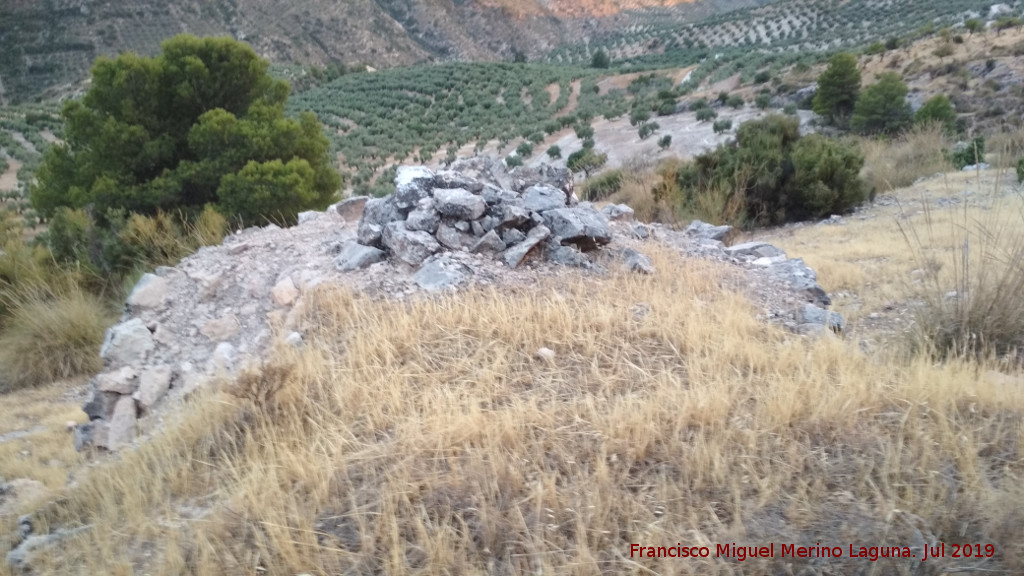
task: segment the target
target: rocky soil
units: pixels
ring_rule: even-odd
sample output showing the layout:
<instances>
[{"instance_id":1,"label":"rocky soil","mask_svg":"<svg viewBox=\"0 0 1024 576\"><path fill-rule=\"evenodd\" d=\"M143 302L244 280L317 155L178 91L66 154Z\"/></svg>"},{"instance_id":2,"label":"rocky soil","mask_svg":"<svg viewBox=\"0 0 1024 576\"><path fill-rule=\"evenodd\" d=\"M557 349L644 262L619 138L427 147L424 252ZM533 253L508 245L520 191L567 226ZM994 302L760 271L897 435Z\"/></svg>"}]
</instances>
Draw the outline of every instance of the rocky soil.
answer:
<instances>
[{"instance_id":1,"label":"rocky soil","mask_svg":"<svg viewBox=\"0 0 1024 576\"><path fill-rule=\"evenodd\" d=\"M130 295L120 322L109 330L102 351L106 369L91 381L91 396L84 408L91 421L75 430L76 447L118 450L160 425L162 411L216 379L231 376L248 366L256 366L278 332L292 345L300 346L304 338L297 320L305 295L321 284L341 284L376 298L407 299L483 286L516 287L534 285L538 279L567 273L567 268L599 277L618 265L643 275L656 272L644 249L653 242L668 246L684 257L712 259L734 266L730 283L748 293L763 312L763 318L804 334L840 333L844 327L843 317L827 310L831 299L818 285L813 270L764 241L727 246L722 241L731 229L696 222L683 231L635 222L630 207L612 204L601 209L576 199L570 173L553 167L521 168L508 174L500 161L478 158L459 162L449 171L435 173L423 167L405 167L396 176L396 194L382 199L352 198L319 213L301 213L298 225L287 229L271 226L241 230L227 237L221 245L203 248L174 267L161 268L143 277Z\"/></svg>"}]
</instances>

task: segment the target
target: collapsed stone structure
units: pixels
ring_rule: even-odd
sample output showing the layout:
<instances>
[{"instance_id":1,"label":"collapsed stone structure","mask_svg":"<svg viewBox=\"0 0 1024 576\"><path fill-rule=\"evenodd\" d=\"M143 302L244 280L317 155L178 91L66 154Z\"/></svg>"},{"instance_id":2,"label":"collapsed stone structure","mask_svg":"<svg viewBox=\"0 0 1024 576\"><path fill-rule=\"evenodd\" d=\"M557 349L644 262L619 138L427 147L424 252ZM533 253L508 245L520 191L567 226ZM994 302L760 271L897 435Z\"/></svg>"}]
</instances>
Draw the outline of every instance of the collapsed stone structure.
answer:
<instances>
[{"instance_id":1,"label":"collapsed stone structure","mask_svg":"<svg viewBox=\"0 0 1024 576\"><path fill-rule=\"evenodd\" d=\"M300 213L298 226L283 230L273 225L239 231L225 238L221 246L206 246L173 267L163 267L143 276L128 298L122 321L108 330L101 352L105 369L90 382L91 396L84 409L91 421L75 429L76 448L98 447L113 450L132 444L137 435L159 425L163 408L221 378L230 378L248 366L259 366L277 331L288 345L302 346L304 338L299 320L304 296L319 284L342 284L375 297L397 299L469 285L533 285L539 277L564 275L566 266L600 274L616 262L637 273L655 273L651 260L642 253L644 242L660 242L687 257L710 258L736 267L749 282L755 301L766 308L766 319L801 333L842 332L843 317L828 310L829 298L817 283L813 270L768 243L747 243L727 247L723 242L732 229L696 222L685 231L635 222L629 206L609 205L600 210L574 196L570 172L550 167L506 171L501 161L479 158L458 162L450 170L433 172L419 166L399 170L394 194L384 198L352 198L321 212Z\"/></svg>"},{"instance_id":2,"label":"collapsed stone structure","mask_svg":"<svg viewBox=\"0 0 1024 576\"><path fill-rule=\"evenodd\" d=\"M418 269L424 283L440 286L457 282L462 275L451 267L448 260L433 256L451 251L489 254L515 269L530 255L538 254L555 263L586 268L593 267L593 262L587 254L611 242L613 234L608 221L632 216L632 210L626 206L609 206L599 212L590 202L580 202L574 193L572 175L568 170L549 167L537 168L530 177L513 180L494 164L486 164L477 159L474 164L456 164L456 169L435 173L424 167L399 167L396 178L396 193L383 198L359 198L349 200L346 205L364 204L356 241L345 246L339 258L339 267L344 270L356 270L378 262L390 256ZM653 272L650 260L634 250L617 252L633 270Z\"/></svg>"}]
</instances>

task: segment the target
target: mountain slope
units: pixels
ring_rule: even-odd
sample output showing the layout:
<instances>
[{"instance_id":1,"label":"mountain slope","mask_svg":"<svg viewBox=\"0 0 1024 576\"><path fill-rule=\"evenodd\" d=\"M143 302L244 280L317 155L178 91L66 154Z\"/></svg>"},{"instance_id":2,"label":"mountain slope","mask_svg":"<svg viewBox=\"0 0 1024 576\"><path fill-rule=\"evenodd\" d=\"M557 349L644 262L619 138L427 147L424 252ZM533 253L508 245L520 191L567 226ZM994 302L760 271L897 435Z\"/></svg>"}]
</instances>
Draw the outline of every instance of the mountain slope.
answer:
<instances>
[{"instance_id":1,"label":"mountain slope","mask_svg":"<svg viewBox=\"0 0 1024 576\"><path fill-rule=\"evenodd\" d=\"M538 58L564 42L586 42L589 36L622 24L609 16L620 12L677 5L674 11L702 15L758 1L738 0L690 5L680 0L314 0L185 0L165 3L148 0L41 0L8 0L0 4L0 104L65 93L84 78L93 60L100 55L111 55L126 50L155 55L162 39L185 31L199 35L230 35L248 42L272 62L314 64L340 63L391 66L434 60L485 60L510 59L514 51Z\"/></svg>"}]
</instances>

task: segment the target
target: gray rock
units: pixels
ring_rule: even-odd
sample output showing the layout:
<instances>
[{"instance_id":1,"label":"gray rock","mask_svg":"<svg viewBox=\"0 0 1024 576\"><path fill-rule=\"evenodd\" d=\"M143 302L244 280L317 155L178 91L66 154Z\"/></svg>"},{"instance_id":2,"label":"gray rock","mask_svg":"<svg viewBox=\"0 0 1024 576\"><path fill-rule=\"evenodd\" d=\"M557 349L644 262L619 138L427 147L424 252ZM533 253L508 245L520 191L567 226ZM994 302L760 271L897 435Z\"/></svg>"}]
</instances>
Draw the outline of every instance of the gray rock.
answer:
<instances>
[{"instance_id":1,"label":"gray rock","mask_svg":"<svg viewBox=\"0 0 1024 576\"><path fill-rule=\"evenodd\" d=\"M136 364L143 362L148 354L154 347L154 341L151 333L144 322L138 318L133 318L107 330L100 354L106 365L113 367Z\"/></svg>"},{"instance_id":2,"label":"gray rock","mask_svg":"<svg viewBox=\"0 0 1024 576\"><path fill-rule=\"evenodd\" d=\"M502 254L502 259L509 267L514 268L520 265L532 250L549 236L551 232L546 226L538 225L530 230L525 239L521 242L505 250Z\"/></svg>"},{"instance_id":3,"label":"gray rock","mask_svg":"<svg viewBox=\"0 0 1024 576\"><path fill-rule=\"evenodd\" d=\"M469 222L461 220L457 220L448 224L458 231L464 233L470 233L472 228Z\"/></svg>"},{"instance_id":4,"label":"gray rock","mask_svg":"<svg viewBox=\"0 0 1024 576\"><path fill-rule=\"evenodd\" d=\"M109 431L106 445L109 450L116 450L130 444L134 440L137 412L135 400L130 396L122 396L116 403L113 414L109 424Z\"/></svg>"},{"instance_id":5,"label":"gray rock","mask_svg":"<svg viewBox=\"0 0 1024 576\"><path fill-rule=\"evenodd\" d=\"M471 252L477 253L480 252L491 252L496 253L504 251L506 249L506 245L496 231L492 230L481 237L479 241L477 241L471 249Z\"/></svg>"},{"instance_id":6,"label":"gray rock","mask_svg":"<svg viewBox=\"0 0 1024 576\"><path fill-rule=\"evenodd\" d=\"M476 240L472 235L460 231L454 227L443 223L439 227L436 236L437 241L446 248L453 250L467 250L475 244Z\"/></svg>"},{"instance_id":7,"label":"gray rock","mask_svg":"<svg viewBox=\"0 0 1024 576\"><path fill-rule=\"evenodd\" d=\"M169 282L166 278L153 274L144 274L133 289L126 302L131 308L159 308L164 304L169 286Z\"/></svg>"},{"instance_id":8,"label":"gray rock","mask_svg":"<svg viewBox=\"0 0 1024 576\"><path fill-rule=\"evenodd\" d=\"M724 249L728 255L734 257L767 258L771 258L779 256L785 256L785 253L780 249L766 242L754 241L727 247Z\"/></svg>"},{"instance_id":9,"label":"gray rock","mask_svg":"<svg viewBox=\"0 0 1024 576\"><path fill-rule=\"evenodd\" d=\"M964 172L968 172L975 171L986 170L990 169L990 165L986 163L977 163L979 164L974 164L966 166L961 170Z\"/></svg>"},{"instance_id":10,"label":"gray rock","mask_svg":"<svg viewBox=\"0 0 1024 576\"><path fill-rule=\"evenodd\" d=\"M633 234L635 238L642 240L647 240L651 236L649 227L643 224L638 223L633 226Z\"/></svg>"},{"instance_id":11,"label":"gray rock","mask_svg":"<svg viewBox=\"0 0 1024 576\"><path fill-rule=\"evenodd\" d=\"M475 194L480 194L486 186L481 182L464 174L450 170L436 172L434 180L434 185L439 188L460 188L465 189Z\"/></svg>"},{"instance_id":12,"label":"gray rock","mask_svg":"<svg viewBox=\"0 0 1024 576\"><path fill-rule=\"evenodd\" d=\"M424 166L399 166L394 182L396 189L394 196L396 207L402 210L407 210L417 205L420 199L429 197L434 184L435 174Z\"/></svg>"},{"instance_id":13,"label":"gray rock","mask_svg":"<svg viewBox=\"0 0 1024 576\"><path fill-rule=\"evenodd\" d=\"M385 252L375 247L362 245L356 242L348 241L342 248L341 252L334 262L336 267L341 271L346 272L361 269L384 260L386 256Z\"/></svg>"},{"instance_id":14,"label":"gray rock","mask_svg":"<svg viewBox=\"0 0 1024 576\"><path fill-rule=\"evenodd\" d=\"M357 238L360 244L377 247L381 247L383 229L389 223L403 219L401 213L396 206L393 196L382 198L375 198L367 200L357 229Z\"/></svg>"},{"instance_id":15,"label":"gray rock","mask_svg":"<svg viewBox=\"0 0 1024 576\"><path fill-rule=\"evenodd\" d=\"M527 223L530 219L529 211L522 207L513 205L506 204L501 207L500 214L500 225L507 227L517 227Z\"/></svg>"},{"instance_id":16,"label":"gray rock","mask_svg":"<svg viewBox=\"0 0 1024 576\"><path fill-rule=\"evenodd\" d=\"M320 212L312 211L306 211L300 212L297 216L297 223L300 225L318 218L321 214Z\"/></svg>"},{"instance_id":17,"label":"gray rock","mask_svg":"<svg viewBox=\"0 0 1024 576\"><path fill-rule=\"evenodd\" d=\"M591 260L588 256L572 246L563 246L558 242L549 242L545 251L545 256L548 261L564 266L588 269L592 268L593 264Z\"/></svg>"},{"instance_id":18,"label":"gray rock","mask_svg":"<svg viewBox=\"0 0 1024 576\"><path fill-rule=\"evenodd\" d=\"M95 426L98 424L106 425L105 422L100 421L96 422L90 422L85 424L81 424L75 427L74 432L73 445L76 452L80 452L95 445Z\"/></svg>"},{"instance_id":19,"label":"gray rock","mask_svg":"<svg viewBox=\"0 0 1024 576\"><path fill-rule=\"evenodd\" d=\"M469 268L446 257L442 257L427 261L413 277L413 281L422 289L433 292L445 290L463 283L472 273Z\"/></svg>"},{"instance_id":20,"label":"gray rock","mask_svg":"<svg viewBox=\"0 0 1024 576\"><path fill-rule=\"evenodd\" d=\"M571 243L577 245L582 251L588 251L611 241L612 235L607 219L592 207L581 205L574 208L564 208L549 210L543 213L546 225L553 235L561 237L563 244Z\"/></svg>"},{"instance_id":21,"label":"gray rock","mask_svg":"<svg viewBox=\"0 0 1024 576\"><path fill-rule=\"evenodd\" d=\"M846 323L842 315L836 312L823 309L819 307L809 304L804 304L799 311L799 320L801 324L810 324L823 326L835 333L842 333L845 328Z\"/></svg>"},{"instance_id":22,"label":"gray rock","mask_svg":"<svg viewBox=\"0 0 1024 576\"><path fill-rule=\"evenodd\" d=\"M304 342L301 334L293 331L289 333L285 339L285 343L295 348L301 348Z\"/></svg>"},{"instance_id":23,"label":"gray rock","mask_svg":"<svg viewBox=\"0 0 1024 576\"><path fill-rule=\"evenodd\" d=\"M551 186L545 185L530 186L522 196L522 206L526 211L542 213L549 210L567 207L567 197L565 192Z\"/></svg>"},{"instance_id":24,"label":"gray rock","mask_svg":"<svg viewBox=\"0 0 1024 576\"><path fill-rule=\"evenodd\" d=\"M439 189L432 191L437 211L443 215L462 220L475 220L483 216L487 207L485 200L480 196L475 195L465 189L458 188L454 189Z\"/></svg>"},{"instance_id":25,"label":"gray rock","mask_svg":"<svg viewBox=\"0 0 1024 576\"><path fill-rule=\"evenodd\" d=\"M441 221L440 214L435 208L435 204L433 198L423 198L417 205L415 209L411 211L405 221L406 229L412 231L423 231L432 234L436 232Z\"/></svg>"},{"instance_id":26,"label":"gray rock","mask_svg":"<svg viewBox=\"0 0 1024 576\"><path fill-rule=\"evenodd\" d=\"M346 221L356 221L361 218L366 204L370 197L368 196L356 196L347 199L335 205L335 211Z\"/></svg>"},{"instance_id":27,"label":"gray rock","mask_svg":"<svg viewBox=\"0 0 1024 576\"><path fill-rule=\"evenodd\" d=\"M479 238L483 237L486 231L480 221L474 221L470 222L472 233L474 237Z\"/></svg>"},{"instance_id":28,"label":"gray rock","mask_svg":"<svg viewBox=\"0 0 1024 576\"><path fill-rule=\"evenodd\" d=\"M601 212L609 221L619 220L632 221L635 216L634 210L627 205L623 204L609 204L602 209Z\"/></svg>"},{"instance_id":29,"label":"gray rock","mask_svg":"<svg viewBox=\"0 0 1024 576\"><path fill-rule=\"evenodd\" d=\"M120 394L132 394L138 388L137 372L132 366L125 366L117 370L98 375L95 379L95 385L97 390L104 392L114 392Z\"/></svg>"},{"instance_id":30,"label":"gray rock","mask_svg":"<svg viewBox=\"0 0 1024 576\"><path fill-rule=\"evenodd\" d=\"M235 347L227 342L221 342L216 347L210 361L210 367L214 375L227 376L234 372L236 351Z\"/></svg>"},{"instance_id":31,"label":"gray rock","mask_svg":"<svg viewBox=\"0 0 1024 576\"><path fill-rule=\"evenodd\" d=\"M382 235L382 240L385 246L398 258L409 265L418 266L430 255L439 251L441 247L432 235L422 231L410 231L406 229L403 222L391 222L385 226Z\"/></svg>"},{"instance_id":32,"label":"gray rock","mask_svg":"<svg viewBox=\"0 0 1024 576\"><path fill-rule=\"evenodd\" d=\"M169 390L172 377L172 369L170 365L162 364L145 369L141 374L137 394L137 399L141 408L145 410L151 410L156 404Z\"/></svg>"},{"instance_id":33,"label":"gray rock","mask_svg":"<svg viewBox=\"0 0 1024 576\"><path fill-rule=\"evenodd\" d=\"M109 420L113 413L115 405L121 395L114 392L105 392L97 390L93 390L90 398L83 406L83 410L91 420Z\"/></svg>"},{"instance_id":34,"label":"gray rock","mask_svg":"<svg viewBox=\"0 0 1024 576\"><path fill-rule=\"evenodd\" d=\"M613 252L613 255L621 261L630 271L645 274L654 274L656 271L650 258L643 254L631 248L625 247Z\"/></svg>"},{"instance_id":35,"label":"gray rock","mask_svg":"<svg viewBox=\"0 0 1024 576\"><path fill-rule=\"evenodd\" d=\"M484 232L488 232L495 229L500 225L500 221L498 218L491 216L486 216L479 221L481 228Z\"/></svg>"},{"instance_id":36,"label":"gray rock","mask_svg":"<svg viewBox=\"0 0 1024 576\"><path fill-rule=\"evenodd\" d=\"M515 228L511 228L501 232L501 240L507 245L513 245L523 241L526 237L526 234Z\"/></svg>"},{"instance_id":37,"label":"gray rock","mask_svg":"<svg viewBox=\"0 0 1024 576\"><path fill-rule=\"evenodd\" d=\"M518 196L515 192L494 187L489 185L485 186L481 194L487 204L492 205L507 205L516 203L520 201Z\"/></svg>"},{"instance_id":38,"label":"gray rock","mask_svg":"<svg viewBox=\"0 0 1024 576\"><path fill-rule=\"evenodd\" d=\"M727 225L720 226L716 226L704 222L700 220L695 220L685 229L684 233L689 236L702 239L715 240L722 241L734 228Z\"/></svg>"},{"instance_id":39,"label":"gray rock","mask_svg":"<svg viewBox=\"0 0 1024 576\"><path fill-rule=\"evenodd\" d=\"M804 296L805 301L827 307L831 304L831 300L827 293L818 285L815 271L809 267L799 258L785 260L768 268L775 276L787 283Z\"/></svg>"}]
</instances>

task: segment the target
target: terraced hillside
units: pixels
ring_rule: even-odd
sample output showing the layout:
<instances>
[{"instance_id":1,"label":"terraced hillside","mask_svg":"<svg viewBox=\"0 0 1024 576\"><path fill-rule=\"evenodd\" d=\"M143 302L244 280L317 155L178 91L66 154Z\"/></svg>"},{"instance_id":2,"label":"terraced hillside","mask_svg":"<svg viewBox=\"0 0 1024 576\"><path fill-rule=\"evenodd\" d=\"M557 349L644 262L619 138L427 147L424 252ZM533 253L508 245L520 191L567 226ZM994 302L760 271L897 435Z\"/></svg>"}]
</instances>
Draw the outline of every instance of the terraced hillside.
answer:
<instances>
[{"instance_id":1,"label":"terraced hillside","mask_svg":"<svg viewBox=\"0 0 1024 576\"><path fill-rule=\"evenodd\" d=\"M566 40L586 41L592 33L621 26L622 19L606 17L622 10L640 10L652 5L678 4L672 11L689 19L750 4L756 0L705 0L694 6L675 0L515 0L301 0L188 0L155 3L150 0L115 0L107 3L90 0L6 0L0 3L0 104L69 93L85 78L92 61L98 56L130 50L149 55L157 53L161 40L184 31L198 35L229 35L248 42L276 64L367 64L378 68L434 60L494 61L509 60L518 52L539 59Z\"/></svg>"},{"instance_id":2,"label":"terraced hillside","mask_svg":"<svg viewBox=\"0 0 1024 576\"><path fill-rule=\"evenodd\" d=\"M694 49L738 50L771 53L824 51L865 44L875 40L902 35L924 26L934 27L955 24L971 17L987 15L994 2L987 0L955 0L940 2L924 0L779 0L756 7L740 7L730 12L710 16L697 22L689 21L678 12L670 9L651 10L632 14L617 29L586 44L567 45L549 55L549 60L560 63L589 62L592 54L599 49L606 51L613 60L651 60L650 56L669 56ZM1012 11L1020 12L1018 2Z\"/></svg>"}]
</instances>

